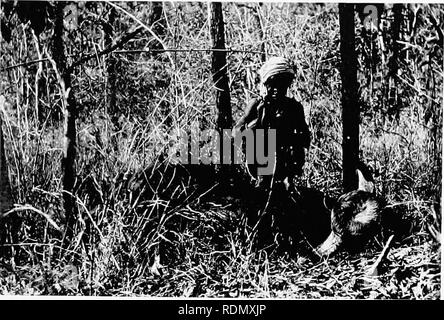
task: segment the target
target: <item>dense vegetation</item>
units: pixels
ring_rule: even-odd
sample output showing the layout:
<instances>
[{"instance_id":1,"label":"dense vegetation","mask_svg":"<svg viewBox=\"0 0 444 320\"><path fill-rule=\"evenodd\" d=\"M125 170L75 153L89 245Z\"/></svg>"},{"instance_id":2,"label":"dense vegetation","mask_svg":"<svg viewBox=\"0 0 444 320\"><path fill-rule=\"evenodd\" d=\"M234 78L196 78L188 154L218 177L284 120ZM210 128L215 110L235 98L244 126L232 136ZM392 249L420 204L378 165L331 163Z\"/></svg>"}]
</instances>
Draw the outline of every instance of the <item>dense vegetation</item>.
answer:
<instances>
[{"instance_id":1,"label":"dense vegetation","mask_svg":"<svg viewBox=\"0 0 444 320\"><path fill-rule=\"evenodd\" d=\"M63 227L66 221L63 197L62 161L64 150L65 89L60 86L54 53L55 5L50 3L22 4L22 8L14 9L11 2L2 2L2 21L0 93L3 97L1 114L8 170L15 207L1 222L0 290L2 294L54 294L237 297L276 297L439 298L440 267L443 41L444 8L440 5L378 6L379 27L377 31L364 27L363 7L356 6L361 159L372 168L378 193L386 198L400 225L399 233L379 277L369 277L366 270L377 258L384 244L375 242L362 253L352 255L345 253L321 262L315 262L303 256L287 257L252 248L242 219L243 209L239 199L228 193L208 202L192 194L193 186L185 183L171 187L161 180L167 171L150 179L153 189L168 189L165 193L145 192L141 177L147 168L160 172L167 160L174 128L188 129L192 120L198 120L201 128L215 127L215 93L212 80L210 24L207 3L163 2L163 13L153 22L153 6L142 2L108 3L85 2L77 5L78 15L77 25L66 17L62 37L68 65L89 54L94 57L73 68L71 78L77 113L76 179L73 190L77 215L70 244L63 244ZM303 104L313 139L300 183L338 197L342 191L342 153L341 94L338 9L336 4L254 3L224 3L223 8L230 93L233 119L239 119L247 101L258 94L258 70L263 61L263 53L289 56L296 64L297 76L290 93ZM148 27L158 35L162 45L144 28L122 47L106 54L99 53L147 21ZM211 183L195 191L205 193L212 189Z\"/></svg>"}]
</instances>

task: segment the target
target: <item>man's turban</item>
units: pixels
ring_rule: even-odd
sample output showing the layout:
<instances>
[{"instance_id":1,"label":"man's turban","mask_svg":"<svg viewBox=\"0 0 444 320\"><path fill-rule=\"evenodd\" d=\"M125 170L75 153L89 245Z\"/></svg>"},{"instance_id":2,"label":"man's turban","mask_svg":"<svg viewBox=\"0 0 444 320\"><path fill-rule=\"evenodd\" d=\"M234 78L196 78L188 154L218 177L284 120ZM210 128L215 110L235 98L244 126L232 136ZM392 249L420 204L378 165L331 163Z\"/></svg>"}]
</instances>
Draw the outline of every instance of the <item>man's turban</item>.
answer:
<instances>
[{"instance_id":1,"label":"man's turban","mask_svg":"<svg viewBox=\"0 0 444 320\"><path fill-rule=\"evenodd\" d=\"M259 73L261 80L261 84L265 84L266 81L271 77L275 75L282 74L287 74L294 78L295 73L288 59L281 57L272 57L260 68Z\"/></svg>"}]
</instances>

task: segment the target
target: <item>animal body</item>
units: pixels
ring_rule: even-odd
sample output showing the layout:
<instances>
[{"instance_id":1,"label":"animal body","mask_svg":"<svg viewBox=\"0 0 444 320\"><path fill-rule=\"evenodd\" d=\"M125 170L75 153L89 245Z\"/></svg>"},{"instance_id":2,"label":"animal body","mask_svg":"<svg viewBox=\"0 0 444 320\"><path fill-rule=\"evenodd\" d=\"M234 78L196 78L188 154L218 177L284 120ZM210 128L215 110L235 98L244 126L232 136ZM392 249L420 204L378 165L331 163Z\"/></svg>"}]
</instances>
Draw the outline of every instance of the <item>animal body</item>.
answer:
<instances>
[{"instance_id":1,"label":"animal body","mask_svg":"<svg viewBox=\"0 0 444 320\"><path fill-rule=\"evenodd\" d=\"M347 247L350 249L359 249L379 230L382 213L386 202L375 195L374 185L370 177L364 177L362 171L358 169L357 172L359 180L359 185L358 189L347 193L339 197L337 201L330 207L331 213L331 230L330 234L327 238L317 249L317 253L322 256L331 255L337 251L340 247Z\"/></svg>"}]
</instances>

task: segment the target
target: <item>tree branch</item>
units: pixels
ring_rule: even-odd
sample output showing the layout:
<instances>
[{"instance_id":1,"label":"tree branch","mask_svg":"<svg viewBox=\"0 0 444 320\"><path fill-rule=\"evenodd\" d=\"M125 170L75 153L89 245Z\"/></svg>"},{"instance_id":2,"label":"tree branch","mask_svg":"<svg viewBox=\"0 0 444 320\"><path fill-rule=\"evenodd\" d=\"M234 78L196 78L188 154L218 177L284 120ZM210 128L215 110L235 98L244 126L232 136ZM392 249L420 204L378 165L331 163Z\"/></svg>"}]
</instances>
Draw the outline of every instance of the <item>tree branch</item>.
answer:
<instances>
[{"instance_id":1,"label":"tree branch","mask_svg":"<svg viewBox=\"0 0 444 320\"><path fill-rule=\"evenodd\" d=\"M247 50L225 49L189 49L171 48L169 49L159 49L137 50L122 50L114 51L114 53L123 54L133 54L142 53L163 52L217 52L238 53L243 53L262 54L265 52L261 51Z\"/></svg>"},{"instance_id":2,"label":"tree branch","mask_svg":"<svg viewBox=\"0 0 444 320\"><path fill-rule=\"evenodd\" d=\"M439 44L442 48L444 41L444 37L443 30L440 28L438 23L430 7L429 9L429 16L432 23L434 27L435 28L438 35L439 40Z\"/></svg>"},{"instance_id":3,"label":"tree branch","mask_svg":"<svg viewBox=\"0 0 444 320\"><path fill-rule=\"evenodd\" d=\"M40 59L29 61L24 62L20 63L10 66L0 69L0 72L6 71L12 69L24 66L26 66L42 62L45 62L49 60L46 58L42 58L44 59Z\"/></svg>"},{"instance_id":4,"label":"tree branch","mask_svg":"<svg viewBox=\"0 0 444 320\"><path fill-rule=\"evenodd\" d=\"M97 53L93 53L86 56L80 59L73 63L68 67L68 71L70 72L71 71L76 67L80 65L93 58L99 57L103 55L107 54L121 47L126 43L137 36L137 35L143 31L144 31L144 27L138 27L133 31L126 35L122 36L120 40L119 40L113 45Z\"/></svg>"},{"instance_id":5,"label":"tree branch","mask_svg":"<svg viewBox=\"0 0 444 320\"><path fill-rule=\"evenodd\" d=\"M82 58L87 60L110 53L123 54L139 54L143 53L164 52L220 52L235 53L258 54L263 54L266 52L255 50L249 50L227 49L210 49L212 48L204 49L182 49L178 48L162 49L135 50L114 50L117 48L113 45L112 47L105 49L97 54L96 53L86 56ZM26 61L10 66L0 69L0 73L1 72L24 66L28 66L34 64L42 62L47 62L50 60L48 58L44 58L36 60ZM72 64L71 69L85 62L80 60Z\"/></svg>"}]
</instances>

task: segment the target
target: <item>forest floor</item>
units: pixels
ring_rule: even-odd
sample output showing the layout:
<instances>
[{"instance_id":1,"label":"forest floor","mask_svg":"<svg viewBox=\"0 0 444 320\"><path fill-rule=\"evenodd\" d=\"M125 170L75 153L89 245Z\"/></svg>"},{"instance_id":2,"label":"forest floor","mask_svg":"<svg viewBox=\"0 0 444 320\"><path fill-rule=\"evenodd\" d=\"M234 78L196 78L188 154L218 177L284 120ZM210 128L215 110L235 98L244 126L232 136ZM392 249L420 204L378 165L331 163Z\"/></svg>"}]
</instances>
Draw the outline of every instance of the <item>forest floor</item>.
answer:
<instances>
[{"instance_id":1,"label":"forest floor","mask_svg":"<svg viewBox=\"0 0 444 320\"><path fill-rule=\"evenodd\" d=\"M330 258L316 261L302 256L292 257L267 253L263 250L256 251L250 247L241 244L235 240L238 230L230 230L223 236L226 240L225 244L219 249L205 239L199 239L194 235L188 235L185 258L179 263L164 266L157 259L150 265L150 269L135 278L131 276L130 269L123 272L127 277L112 280L113 275L102 273L101 277L89 274L87 268L57 261L45 263L40 262L15 266L12 260L0 262L0 295L80 295L173 297L243 298L350 299L440 299L440 277L441 265L440 246L428 234L420 233L414 234L400 242L394 242L387 255L379 266L377 273L370 274L372 267L381 255L383 244L377 246L369 246L362 252L355 254L342 252ZM100 273L100 266L96 265L96 274Z\"/></svg>"}]
</instances>

